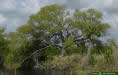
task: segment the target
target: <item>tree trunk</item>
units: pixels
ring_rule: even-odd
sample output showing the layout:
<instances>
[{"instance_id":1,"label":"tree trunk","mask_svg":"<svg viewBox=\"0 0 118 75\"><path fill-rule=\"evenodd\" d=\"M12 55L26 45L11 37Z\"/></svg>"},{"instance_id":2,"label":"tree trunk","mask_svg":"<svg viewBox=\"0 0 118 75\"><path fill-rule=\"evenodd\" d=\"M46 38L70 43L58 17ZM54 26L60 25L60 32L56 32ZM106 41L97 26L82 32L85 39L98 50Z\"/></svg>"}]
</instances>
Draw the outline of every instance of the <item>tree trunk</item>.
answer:
<instances>
[{"instance_id":1,"label":"tree trunk","mask_svg":"<svg viewBox=\"0 0 118 75\"><path fill-rule=\"evenodd\" d=\"M16 75L16 67L15 69L15 75Z\"/></svg>"},{"instance_id":2,"label":"tree trunk","mask_svg":"<svg viewBox=\"0 0 118 75\"><path fill-rule=\"evenodd\" d=\"M89 60L91 56L91 53L93 46L92 42L90 40L88 47L87 55L88 59Z\"/></svg>"},{"instance_id":3,"label":"tree trunk","mask_svg":"<svg viewBox=\"0 0 118 75\"><path fill-rule=\"evenodd\" d=\"M34 57L35 67L38 67L39 63L39 61L37 55L34 55Z\"/></svg>"},{"instance_id":4,"label":"tree trunk","mask_svg":"<svg viewBox=\"0 0 118 75\"><path fill-rule=\"evenodd\" d=\"M64 46L62 46L62 56L63 58L66 54L66 51Z\"/></svg>"}]
</instances>

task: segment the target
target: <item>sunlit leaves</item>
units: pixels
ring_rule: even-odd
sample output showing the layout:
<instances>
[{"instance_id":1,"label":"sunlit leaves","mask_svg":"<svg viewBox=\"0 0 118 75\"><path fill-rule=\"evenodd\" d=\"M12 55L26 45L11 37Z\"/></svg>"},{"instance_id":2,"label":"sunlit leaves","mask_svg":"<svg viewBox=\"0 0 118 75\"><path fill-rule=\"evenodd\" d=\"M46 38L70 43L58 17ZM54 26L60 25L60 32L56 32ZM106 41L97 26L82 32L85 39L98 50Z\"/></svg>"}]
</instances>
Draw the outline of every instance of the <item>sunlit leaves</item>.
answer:
<instances>
[{"instance_id":1,"label":"sunlit leaves","mask_svg":"<svg viewBox=\"0 0 118 75\"><path fill-rule=\"evenodd\" d=\"M106 30L111 26L108 24L102 23L102 13L101 13L98 11L94 9L89 9L86 11L80 11L76 10L74 14L75 22L75 27L76 27L81 30L84 36L88 37L93 39L94 37L94 39L101 36L106 34Z\"/></svg>"},{"instance_id":2,"label":"sunlit leaves","mask_svg":"<svg viewBox=\"0 0 118 75\"><path fill-rule=\"evenodd\" d=\"M69 36L64 43L63 43L65 47L72 47L74 44L74 40L72 36Z\"/></svg>"},{"instance_id":3,"label":"sunlit leaves","mask_svg":"<svg viewBox=\"0 0 118 75\"><path fill-rule=\"evenodd\" d=\"M102 18L103 14L102 16L102 13L94 9L89 9L88 8L87 13L90 18L92 17L93 19L97 19L97 20Z\"/></svg>"},{"instance_id":4,"label":"sunlit leaves","mask_svg":"<svg viewBox=\"0 0 118 75\"><path fill-rule=\"evenodd\" d=\"M5 29L1 27L0 28L0 63L3 63L4 58L6 51L7 53L7 49L8 47L7 46L8 42L5 38L5 34L4 33Z\"/></svg>"},{"instance_id":5,"label":"sunlit leaves","mask_svg":"<svg viewBox=\"0 0 118 75\"><path fill-rule=\"evenodd\" d=\"M26 34L30 33L31 31L32 26L30 25L24 25L20 27L16 30L21 33Z\"/></svg>"},{"instance_id":6,"label":"sunlit leaves","mask_svg":"<svg viewBox=\"0 0 118 75\"><path fill-rule=\"evenodd\" d=\"M12 70L20 67L21 66L19 62L21 60L17 60L17 57L13 55L15 54L13 53L9 53L6 57L4 62L4 66L8 69L11 70L12 68Z\"/></svg>"},{"instance_id":7,"label":"sunlit leaves","mask_svg":"<svg viewBox=\"0 0 118 75\"><path fill-rule=\"evenodd\" d=\"M63 26L54 26L56 27L52 27L49 31L50 32L58 32L65 29Z\"/></svg>"}]
</instances>

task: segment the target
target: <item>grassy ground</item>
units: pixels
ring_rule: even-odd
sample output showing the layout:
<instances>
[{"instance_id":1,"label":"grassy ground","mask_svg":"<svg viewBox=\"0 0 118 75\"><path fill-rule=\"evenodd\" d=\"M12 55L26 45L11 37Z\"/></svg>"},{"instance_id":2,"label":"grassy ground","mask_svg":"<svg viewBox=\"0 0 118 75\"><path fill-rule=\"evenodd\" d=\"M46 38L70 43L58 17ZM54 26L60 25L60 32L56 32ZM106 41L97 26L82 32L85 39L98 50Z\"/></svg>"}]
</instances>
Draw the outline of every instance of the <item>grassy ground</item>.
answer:
<instances>
[{"instance_id":1,"label":"grassy ground","mask_svg":"<svg viewBox=\"0 0 118 75\"><path fill-rule=\"evenodd\" d=\"M45 69L57 71L65 71L72 72L70 71L78 73L79 75L83 74L81 75L85 74L85 75L91 72L117 72L118 70L118 64L116 63L118 60L115 60L118 58L113 59L111 62L108 62L103 55L94 55L90 60L88 64L88 60L87 56L83 56L78 54L72 54L74 55L67 56L62 59L62 57L60 56L54 56L53 59L54 60L43 62L44 63L37 68L41 69ZM114 58L114 56L112 57Z\"/></svg>"}]
</instances>

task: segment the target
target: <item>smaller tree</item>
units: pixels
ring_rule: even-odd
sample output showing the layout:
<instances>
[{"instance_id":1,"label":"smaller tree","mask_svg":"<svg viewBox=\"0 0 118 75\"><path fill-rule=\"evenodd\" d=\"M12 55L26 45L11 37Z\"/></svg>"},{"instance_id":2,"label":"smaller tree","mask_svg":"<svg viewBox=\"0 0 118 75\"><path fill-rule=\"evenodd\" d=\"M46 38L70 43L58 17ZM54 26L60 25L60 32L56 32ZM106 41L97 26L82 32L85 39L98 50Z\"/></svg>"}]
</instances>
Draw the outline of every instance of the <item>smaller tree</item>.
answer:
<instances>
[{"instance_id":1,"label":"smaller tree","mask_svg":"<svg viewBox=\"0 0 118 75\"><path fill-rule=\"evenodd\" d=\"M102 15L103 17L102 13L101 13L98 11L93 9L89 9L86 11L82 11L76 10L74 14L74 18L75 26L79 31L80 29L82 39L85 39L83 40L87 42L84 44L88 45L88 48L87 55L90 59L91 55L91 52L93 48L97 43L93 41L96 40L100 40L98 38L105 35L107 30L110 26L109 24L102 22Z\"/></svg>"},{"instance_id":2,"label":"smaller tree","mask_svg":"<svg viewBox=\"0 0 118 75\"><path fill-rule=\"evenodd\" d=\"M16 68L17 70L20 66L21 68L21 65L24 57L25 56L21 53L26 50L23 49L22 51L23 46L24 48L25 46L24 39L22 39L19 37L21 36L16 33L18 32L11 32L7 34L8 46L8 50L7 55L6 53L4 60L5 58L4 64L5 68L9 70L15 70L15 75L16 75Z\"/></svg>"},{"instance_id":3,"label":"smaller tree","mask_svg":"<svg viewBox=\"0 0 118 75\"><path fill-rule=\"evenodd\" d=\"M8 47L8 42L5 38L5 32L4 34L5 28L0 27L0 65L3 65L5 56L6 56Z\"/></svg>"}]
</instances>

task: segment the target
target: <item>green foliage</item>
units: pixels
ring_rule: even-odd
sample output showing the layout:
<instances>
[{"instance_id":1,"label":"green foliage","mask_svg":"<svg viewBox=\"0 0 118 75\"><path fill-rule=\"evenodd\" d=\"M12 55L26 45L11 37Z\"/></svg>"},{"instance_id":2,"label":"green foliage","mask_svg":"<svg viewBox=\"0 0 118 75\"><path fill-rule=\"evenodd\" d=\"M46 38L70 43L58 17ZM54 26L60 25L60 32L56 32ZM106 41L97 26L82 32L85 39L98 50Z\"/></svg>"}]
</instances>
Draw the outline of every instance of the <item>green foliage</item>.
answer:
<instances>
[{"instance_id":1,"label":"green foliage","mask_svg":"<svg viewBox=\"0 0 118 75\"><path fill-rule=\"evenodd\" d=\"M46 51L47 60L49 61L53 59L54 56L59 55L60 55L61 52L62 51L54 47L49 47Z\"/></svg>"},{"instance_id":2,"label":"green foliage","mask_svg":"<svg viewBox=\"0 0 118 75\"><path fill-rule=\"evenodd\" d=\"M23 25L17 29L17 32L19 32L23 34L27 34L31 33L31 30L32 26L30 25Z\"/></svg>"},{"instance_id":3,"label":"green foliage","mask_svg":"<svg viewBox=\"0 0 118 75\"><path fill-rule=\"evenodd\" d=\"M4 66L8 69L15 69L19 67L20 65L21 60L18 59L21 57L18 51L19 47L20 48L22 43L21 40L19 40L16 38L12 36L17 36L13 33L10 33L9 36L10 40L11 39L13 39L9 41L8 46L8 50L9 48L7 55L5 57ZM10 36L11 36L11 37L10 38ZM12 38L12 37L13 37L14 38Z\"/></svg>"},{"instance_id":4,"label":"green foliage","mask_svg":"<svg viewBox=\"0 0 118 75\"><path fill-rule=\"evenodd\" d=\"M72 36L69 36L63 44L64 44L64 46L68 47L72 47L74 44L74 40Z\"/></svg>"},{"instance_id":5,"label":"green foliage","mask_svg":"<svg viewBox=\"0 0 118 75\"><path fill-rule=\"evenodd\" d=\"M74 14L75 22L75 27L79 28L82 32L84 36L89 37L91 39L96 39L94 38L99 37L106 34L106 29L107 29L111 26L109 24L103 23L102 22L102 14L96 10L92 9L88 9L87 11L80 11L76 10Z\"/></svg>"},{"instance_id":6,"label":"green foliage","mask_svg":"<svg viewBox=\"0 0 118 75\"><path fill-rule=\"evenodd\" d=\"M52 27L49 31L50 32L56 32L66 29L62 26L54 26L56 27Z\"/></svg>"},{"instance_id":7,"label":"green foliage","mask_svg":"<svg viewBox=\"0 0 118 75\"><path fill-rule=\"evenodd\" d=\"M8 42L5 38L5 34L4 33L5 29L1 27L0 28L0 64L1 66L4 62L5 54L6 54L8 50L7 51L8 47Z\"/></svg>"},{"instance_id":8,"label":"green foliage","mask_svg":"<svg viewBox=\"0 0 118 75\"><path fill-rule=\"evenodd\" d=\"M95 57L92 55L89 61L91 65L95 65L96 61Z\"/></svg>"},{"instance_id":9,"label":"green foliage","mask_svg":"<svg viewBox=\"0 0 118 75\"><path fill-rule=\"evenodd\" d=\"M22 65L18 62L21 62L21 60L18 60L18 56L15 56L17 55L13 52L10 53L6 56L4 64L5 68L10 69L11 70L12 68L12 70L20 67Z\"/></svg>"},{"instance_id":10,"label":"green foliage","mask_svg":"<svg viewBox=\"0 0 118 75\"><path fill-rule=\"evenodd\" d=\"M67 55L78 54L81 52L81 49L77 47L73 46L66 48Z\"/></svg>"}]
</instances>

